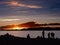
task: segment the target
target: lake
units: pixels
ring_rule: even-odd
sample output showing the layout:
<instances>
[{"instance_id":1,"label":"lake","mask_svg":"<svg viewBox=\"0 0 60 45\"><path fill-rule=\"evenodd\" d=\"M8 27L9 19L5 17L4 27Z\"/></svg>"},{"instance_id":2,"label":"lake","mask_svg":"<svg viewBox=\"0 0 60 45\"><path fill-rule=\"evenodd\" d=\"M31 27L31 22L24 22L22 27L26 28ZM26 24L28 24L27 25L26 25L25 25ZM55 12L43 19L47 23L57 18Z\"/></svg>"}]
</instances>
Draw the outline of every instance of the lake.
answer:
<instances>
[{"instance_id":1,"label":"lake","mask_svg":"<svg viewBox=\"0 0 60 45\"><path fill-rule=\"evenodd\" d=\"M4 35L4 34L8 33L15 36L22 37L27 37L27 36L29 33L31 38L37 38L35 37L40 36L41 38L42 35L42 31L0 31L0 35ZM55 38L60 38L60 31L45 31L45 36L47 39L47 34L50 32L54 32L55 34Z\"/></svg>"}]
</instances>

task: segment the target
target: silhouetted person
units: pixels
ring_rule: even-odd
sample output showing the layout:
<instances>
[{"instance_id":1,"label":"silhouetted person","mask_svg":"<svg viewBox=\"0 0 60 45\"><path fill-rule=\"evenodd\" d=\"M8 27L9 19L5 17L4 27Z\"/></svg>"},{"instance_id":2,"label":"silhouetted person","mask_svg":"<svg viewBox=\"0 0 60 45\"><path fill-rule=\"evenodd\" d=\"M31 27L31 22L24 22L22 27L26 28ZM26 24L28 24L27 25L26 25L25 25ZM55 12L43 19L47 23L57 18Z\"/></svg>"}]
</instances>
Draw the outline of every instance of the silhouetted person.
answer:
<instances>
[{"instance_id":1,"label":"silhouetted person","mask_svg":"<svg viewBox=\"0 0 60 45\"><path fill-rule=\"evenodd\" d=\"M37 35L37 39L40 39L42 37L38 36Z\"/></svg>"},{"instance_id":2,"label":"silhouetted person","mask_svg":"<svg viewBox=\"0 0 60 45\"><path fill-rule=\"evenodd\" d=\"M6 33L5 36L9 36L9 33Z\"/></svg>"},{"instance_id":3,"label":"silhouetted person","mask_svg":"<svg viewBox=\"0 0 60 45\"><path fill-rule=\"evenodd\" d=\"M51 36L51 38L54 38L55 35L52 31Z\"/></svg>"},{"instance_id":4,"label":"silhouetted person","mask_svg":"<svg viewBox=\"0 0 60 45\"><path fill-rule=\"evenodd\" d=\"M6 35L9 35L7 32Z\"/></svg>"},{"instance_id":5,"label":"silhouetted person","mask_svg":"<svg viewBox=\"0 0 60 45\"><path fill-rule=\"evenodd\" d=\"M45 38L45 33L43 29L42 33L42 37Z\"/></svg>"},{"instance_id":6,"label":"silhouetted person","mask_svg":"<svg viewBox=\"0 0 60 45\"><path fill-rule=\"evenodd\" d=\"M48 34L48 38L50 38L50 31Z\"/></svg>"},{"instance_id":7,"label":"silhouetted person","mask_svg":"<svg viewBox=\"0 0 60 45\"><path fill-rule=\"evenodd\" d=\"M29 33L27 36L28 40L30 37Z\"/></svg>"}]
</instances>

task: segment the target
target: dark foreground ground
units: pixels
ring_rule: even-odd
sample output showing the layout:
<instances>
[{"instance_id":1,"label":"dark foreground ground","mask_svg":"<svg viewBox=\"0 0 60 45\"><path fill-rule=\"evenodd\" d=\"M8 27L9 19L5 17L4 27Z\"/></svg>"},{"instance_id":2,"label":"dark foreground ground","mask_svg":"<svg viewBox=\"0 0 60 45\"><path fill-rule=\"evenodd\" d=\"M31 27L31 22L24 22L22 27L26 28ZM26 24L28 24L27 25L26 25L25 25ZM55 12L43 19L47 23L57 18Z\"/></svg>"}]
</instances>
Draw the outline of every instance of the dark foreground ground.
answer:
<instances>
[{"instance_id":1,"label":"dark foreground ground","mask_svg":"<svg viewBox=\"0 0 60 45\"><path fill-rule=\"evenodd\" d=\"M16 37L12 35L6 34L5 35L1 35L0 38L0 45L60 45L60 39L56 38L58 39L50 38L44 38L40 37L34 38L27 37L27 38Z\"/></svg>"}]
</instances>

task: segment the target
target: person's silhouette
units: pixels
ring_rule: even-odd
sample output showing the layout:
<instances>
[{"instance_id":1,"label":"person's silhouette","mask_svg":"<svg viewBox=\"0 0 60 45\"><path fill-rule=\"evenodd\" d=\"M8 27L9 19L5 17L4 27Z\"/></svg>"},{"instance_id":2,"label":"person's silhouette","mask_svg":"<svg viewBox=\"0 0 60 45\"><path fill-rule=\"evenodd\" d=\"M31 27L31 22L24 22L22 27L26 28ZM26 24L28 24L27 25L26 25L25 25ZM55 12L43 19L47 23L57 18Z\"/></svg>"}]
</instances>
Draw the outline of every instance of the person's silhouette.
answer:
<instances>
[{"instance_id":1,"label":"person's silhouette","mask_svg":"<svg viewBox=\"0 0 60 45\"><path fill-rule=\"evenodd\" d=\"M40 36L37 36L38 39L40 39Z\"/></svg>"},{"instance_id":2,"label":"person's silhouette","mask_svg":"<svg viewBox=\"0 0 60 45\"><path fill-rule=\"evenodd\" d=\"M50 38L50 31L48 34L48 38Z\"/></svg>"},{"instance_id":3,"label":"person's silhouette","mask_svg":"<svg viewBox=\"0 0 60 45\"><path fill-rule=\"evenodd\" d=\"M28 33L27 38L30 38L30 35Z\"/></svg>"},{"instance_id":4,"label":"person's silhouette","mask_svg":"<svg viewBox=\"0 0 60 45\"><path fill-rule=\"evenodd\" d=\"M45 33L43 29L42 34L43 38L45 38Z\"/></svg>"},{"instance_id":5,"label":"person's silhouette","mask_svg":"<svg viewBox=\"0 0 60 45\"><path fill-rule=\"evenodd\" d=\"M52 31L51 36L51 38L54 38L55 35Z\"/></svg>"},{"instance_id":6,"label":"person's silhouette","mask_svg":"<svg viewBox=\"0 0 60 45\"><path fill-rule=\"evenodd\" d=\"M6 35L9 35L9 33L6 33Z\"/></svg>"}]
</instances>

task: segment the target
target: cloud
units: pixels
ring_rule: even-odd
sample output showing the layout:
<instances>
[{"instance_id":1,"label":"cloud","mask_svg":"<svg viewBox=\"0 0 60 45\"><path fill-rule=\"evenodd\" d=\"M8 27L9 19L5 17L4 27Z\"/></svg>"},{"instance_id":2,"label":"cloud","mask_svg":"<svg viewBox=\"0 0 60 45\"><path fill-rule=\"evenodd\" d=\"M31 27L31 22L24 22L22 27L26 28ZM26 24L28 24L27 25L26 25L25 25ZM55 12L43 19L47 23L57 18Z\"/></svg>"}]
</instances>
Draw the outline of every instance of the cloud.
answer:
<instances>
[{"instance_id":1,"label":"cloud","mask_svg":"<svg viewBox=\"0 0 60 45\"><path fill-rule=\"evenodd\" d=\"M21 19L19 19L0 19L0 21L17 21Z\"/></svg>"},{"instance_id":2,"label":"cloud","mask_svg":"<svg viewBox=\"0 0 60 45\"><path fill-rule=\"evenodd\" d=\"M42 6L38 6L32 5L27 5L27 7L32 8L42 8Z\"/></svg>"},{"instance_id":3,"label":"cloud","mask_svg":"<svg viewBox=\"0 0 60 45\"><path fill-rule=\"evenodd\" d=\"M11 1L7 2L1 2L0 4L5 4L9 6L13 6L20 7L32 8L44 8L42 6L32 5L24 4L20 2L16 1Z\"/></svg>"},{"instance_id":4,"label":"cloud","mask_svg":"<svg viewBox=\"0 0 60 45\"><path fill-rule=\"evenodd\" d=\"M25 28L38 28L39 26L40 25L35 22L31 21L32 22L28 22L16 25L12 25L1 26L0 29L9 30L15 27L16 26L16 27Z\"/></svg>"},{"instance_id":5,"label":"cloud","mask_svg":"<svg viewBox=\"0 0 60 45\"><path fill-rule=\"evenodd\" d=\"M11 23L11 25L1 26L0 29L9 30L14 28L15 27L19 27L23 29L32 28L48 28L46 27L55 28L59 28L60 27L60 23L53 23L43 24L39 24L33 21L29 22L23 23L21 24L19 24L15 25L17 24L12 25Z\"/></svg>"},{"instance_id":6,"label":"cloud","mask_svg":"<svg viewBox=\"0 0 60 45\"><path fill-rule=\"evenodd\" d=\"M31 22L24 23L17 25L20 27L32 28L36 28L40 26L40 25L35 22L31 21Z\"/></svg>"},{"instance_id":7,"label":"cloud","mask_svg":"<svg viewBox=\"0 0 60 45\"><path fill-rule=\"evenodd\" d=\"M11 1L13 2L9 2L8 5L15 6L23 7L32 8L42 8L42 6L33 5L29 5L17 2L18 1Z\"/></svg>"}]
</instances>

